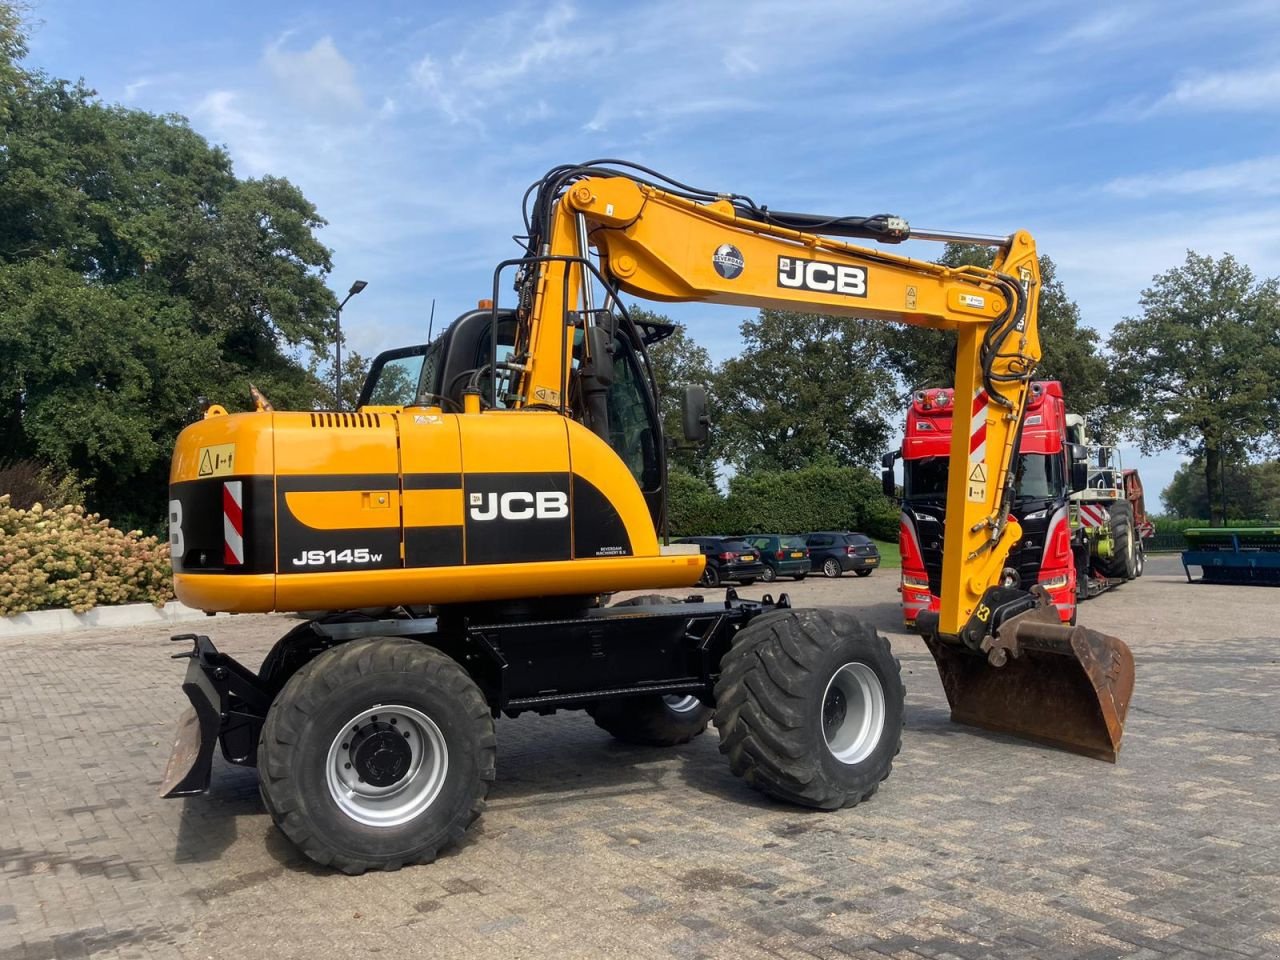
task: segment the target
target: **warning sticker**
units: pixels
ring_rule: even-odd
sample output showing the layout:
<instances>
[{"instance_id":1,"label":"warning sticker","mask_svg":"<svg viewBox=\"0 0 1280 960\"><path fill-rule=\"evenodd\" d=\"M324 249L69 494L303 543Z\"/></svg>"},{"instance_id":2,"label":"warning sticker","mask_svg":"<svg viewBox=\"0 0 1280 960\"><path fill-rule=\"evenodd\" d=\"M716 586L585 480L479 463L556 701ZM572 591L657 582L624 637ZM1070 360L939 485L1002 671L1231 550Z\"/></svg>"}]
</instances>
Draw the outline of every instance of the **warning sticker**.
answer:
<instances>
[{"instance_id":1,"label":"warning sticker","mask_svg":"<svg viewBox=\"0 0 1280 960\"><path fill-rule=\"evenodd\" d=\"M967 500L971 502L985 502L987 495L987 485L985 482L981 483L976 483L972 481L968 482L967 496Z\"/></svg>"},{"instance_id":2,"label":"warning sticker","mask_svg":"<svg viewBox=\"0 0 1280 960\"><path fill-rule=\"evenodd\" d=\"M979 462L974 464L973 468L968 476L971 483L985 483L987 479L987 474L983 463Z\"/></svg>"},{"instance_id":3,"label":"warning sticker","mask_svg":"<svg viewBox=\"0 0 1280 960\"><path fill-rule=\"evenodd\" d=\"M229 475L233 473L234 469L235 443L202 447L199 452L198 463L198 477L202 478Z\"/></svg>"}]
</instances>

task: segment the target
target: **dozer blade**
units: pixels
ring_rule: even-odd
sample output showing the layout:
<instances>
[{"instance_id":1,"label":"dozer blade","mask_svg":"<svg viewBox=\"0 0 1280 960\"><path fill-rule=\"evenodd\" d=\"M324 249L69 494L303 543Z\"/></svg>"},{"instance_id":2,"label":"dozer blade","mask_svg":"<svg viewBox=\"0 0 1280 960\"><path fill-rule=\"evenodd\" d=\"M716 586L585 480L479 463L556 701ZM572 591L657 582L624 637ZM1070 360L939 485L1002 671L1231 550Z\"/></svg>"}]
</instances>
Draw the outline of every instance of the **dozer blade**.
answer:
<instances>
[{"instance_id":1,"label":"dozer blade","mask_svg":"<svg viewBox=\"0 0 1280 960\"><path fill-rule=\"evenodd\" d=\"M1041 742L1108 762L1116 762L1134 684L1135 671L1132 653L1123 641L1080 626L1073 627L1037 619L1033 611L1004 623L987 657L928 635L924 638L936 662L954 721Z\"/></svg>"}]
</instances>

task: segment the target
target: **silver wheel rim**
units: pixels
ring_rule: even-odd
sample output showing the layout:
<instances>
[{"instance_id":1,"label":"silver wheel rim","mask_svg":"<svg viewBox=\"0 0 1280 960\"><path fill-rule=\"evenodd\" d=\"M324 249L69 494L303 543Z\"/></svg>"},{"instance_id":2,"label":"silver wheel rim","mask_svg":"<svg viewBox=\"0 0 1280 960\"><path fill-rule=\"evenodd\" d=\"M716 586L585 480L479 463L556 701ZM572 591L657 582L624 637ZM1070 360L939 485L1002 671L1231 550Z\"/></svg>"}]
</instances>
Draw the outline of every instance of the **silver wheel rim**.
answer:
<instances>
[{"instance_id":1,"label":"silver wheel rim","mask_svg":"<svg viewBox=\"0 0 1280 960\"><path fill-rule=\"evenodd\" d=\"M764 581L768 582L772 582L776 580L776 574L772 567L766 566L761 576Z\"/></svg>"},{"instance_id":2,"label":"silver wheel rim","mask_svg":"<svg viewBox=\"0 0 1280 960\"><path fill-rule=\"evenodd\" d=\"M359 823L376 827L393 827L409 822L432 805L444 786L448 770L448 750L438 725L418 709L402 705L376 705L351 718L335 737L328 752L327 780L330 796L343 813Z\"/></svg>"},{"instance_id":3,"label":"silver wheel rim","mask_svg":"<svg viewBox=\"0 0 1280 960\"><path fill-rule=\"evenodd\" d=\"M691 713L699 709L703 705L697 696L673 694L675 695L664 695L663 699L667 706L676 713L685 714Z\"/></svg>"},{"instance_id":4,"label":"silver wheel rim","mask_svg":"<svg viewBox=\"0 0 1280 960\"><path fill-rule=\"evenodd\" d=\"M827 748L838 762L850 765L859 763L868 757L880 742L885 722L885 696L879 677L869 666L860 662L851 662L840 667L831 677L824 692L820 721Z\"/></svg>"},{"instance_id":5,"label":"silver wheel rim","mask_svg":"<svg viewBox=\"0 0 1280 960\"><path fill-rule=\"evenodd\" d=\"M824 574L830 578L834 578L838 575L839 569L839 565L837 561L831 560L827 560L823 566Z\"/></svg>"}]
</instances>

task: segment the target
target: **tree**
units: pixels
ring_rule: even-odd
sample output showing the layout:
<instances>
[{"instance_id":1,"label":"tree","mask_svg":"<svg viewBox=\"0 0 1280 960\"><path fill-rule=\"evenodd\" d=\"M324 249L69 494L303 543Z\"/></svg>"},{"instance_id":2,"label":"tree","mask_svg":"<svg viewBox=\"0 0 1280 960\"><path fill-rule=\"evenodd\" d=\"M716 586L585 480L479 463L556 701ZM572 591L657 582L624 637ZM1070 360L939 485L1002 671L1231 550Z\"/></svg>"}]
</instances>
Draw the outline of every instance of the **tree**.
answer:
<instances>
[{"instance_id":1,"label":"tree","mask_svg":"<svg viewBox=\"0 0 1280 960\"><path fill-rule=\"evenodd\" d=\"M1068 296L1052 259L1042 254L1039 259L1041 277L1038 322L1043 355L1035 374L1037 378L1061 381L1070 411L1087 415L1095 413L1105 406L1107 365L1098 353L1098 332L1083 323L1078 305ZM885 342L889 360L909 391L925 387L952 386L954 379L955 336L952 332L896 325L886 331ZM964 244L948 244L938 263L951 267L968 266L990 267L994 258L994 248Z\"/></svg>"},{"instance_id":2,"label":"tree","mask_svg":"<svg viewBox=\"0 0 1280 960\"><path fill-rule=\"evenodd\" d=\"M669 452L669 466L681 469L713 485L715 481L715 460L716 430L712 434L712 443L704 448L684 444L681 414L682 396L687 385L702 385L713 391L714 381L711 361L707 350L693 340L684 325L653 311L633 307L629 311L634 321L641 326L647 323L674 324L674 333L651 346L648 351L657 387L665 437L676 440L677 445ZM715 397L710 395L709 406L713 405Z\"/></svg>"},{"instance_id":3,"label":"tree","mask_svg":"<svg viewBox=\"0 0 1280 960\"><path fill-rule=\"evenodd\" d=\"M1275 520L1280 517L1280 460L1258 463L1239 463L1223 464L1219 474L1223 482L1221 494L1225 502L1226 520ZM1179 519L1201 519L1209 517L1211 512L1203 461L1194 459L1179 467L1169 485L1160 495L1166 510L1172 516Z\"/></svg>"},{"instance_id":4,"label":"tree","mask_svg":"<svg viewBox=\"0 0 1280 960\"><path fill-rule=\"evenodd\" d=\"M27 45L14 7L0 2L0 357L0 459L32 459L91 480L90 506L126 525L157 526L163 514L168 461L177 432L197 415L200 395L240 410L251 406L247 384L252 381L279 407L309 408L332 398L299 358L306 351L332 342L334 297L324 284L330 253L314 236L324 221L297 188L280 178L238 180L226 151L210 145L181 119L103 104L89 88L27 69L21 63Z\"/></svg>"},{"instance_id":5,"label":"tree","mask_svg":"<svg viewBox=\"0 0 1280 960\"><path fill-rule=\"evenodd\" d=\"M1280 286L1275 279L1257 281L1250 269L1227 254L1217 260L1188 251L1184 264L1159 275L1141 297L1142 316L1118 322L1109 341L1115 360L1114 391L1144 452L1173 447L1201 462L1213 523L1224 521L1220 478L1223 462L1242 462L1250 455L1276 448L1280 419L1280 397L1275 386L1280 380Z\"/></svg>"},{"instance_id":6,"label":"tree","mask_svg":"<svg viewBox=\"0 0 1280 960\"><path fill-rule=\"evenodd\" d=\"M882 339L871 325L850 319L766 309L740 325L744 352L721 366L714 381L726 457L742 470L791 469L823 463L845 466L868 465L877 462L891 435L887 417L896 414L892 375L886 366Z\"/></svg>"}]
</instances>

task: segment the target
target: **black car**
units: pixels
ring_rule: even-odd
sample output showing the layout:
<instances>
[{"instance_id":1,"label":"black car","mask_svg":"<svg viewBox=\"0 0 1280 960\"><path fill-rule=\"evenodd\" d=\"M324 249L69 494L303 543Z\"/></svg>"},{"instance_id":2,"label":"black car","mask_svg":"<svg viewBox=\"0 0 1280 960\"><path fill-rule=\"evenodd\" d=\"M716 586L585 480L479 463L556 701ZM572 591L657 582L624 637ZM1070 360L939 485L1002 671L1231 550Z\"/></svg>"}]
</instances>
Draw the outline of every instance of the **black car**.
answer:
<instances>
[{"instance_id":1,"label":"black car","mask_svg":"<svg viewBox=\"0 0 1280 960\"><path fill-rule=\"evenodd\" d=\"M822 572L828 578L837 578L847 571L853 571L858 577L866 577L881 563L878 549L870 538L860 533L836 532L819 532L810 534L805 538L810 551L811 570Z\"/></svg>"},{"instance_id":2,"label":"black car","mask_svg":"<svg viewBox=\"0 0 1280 960\"><path fill-rule=\"evenodd\" d=\"M766 582L773 582L780 576L793 577L796 581L803 580L810 571L809 551L804 538L799 536L773 535L754 535L747 538L747 542L758 551L764 566L762 577Z\"/></svg>"},{"instance_id":3,"label":"black car","mask_svg":"<svg viewBox=\"0 0 1280 960\"><path fill-rule=\"evenodd\" d=\"M686 537L673 542L697 544L706 559L706 567L699 583L704 586L715 587L723 581L735 581L743 585L750 585L764 575L765 567L760 560L758 551L742 539L719 537Z\"/></svg>"}]
</instances>

